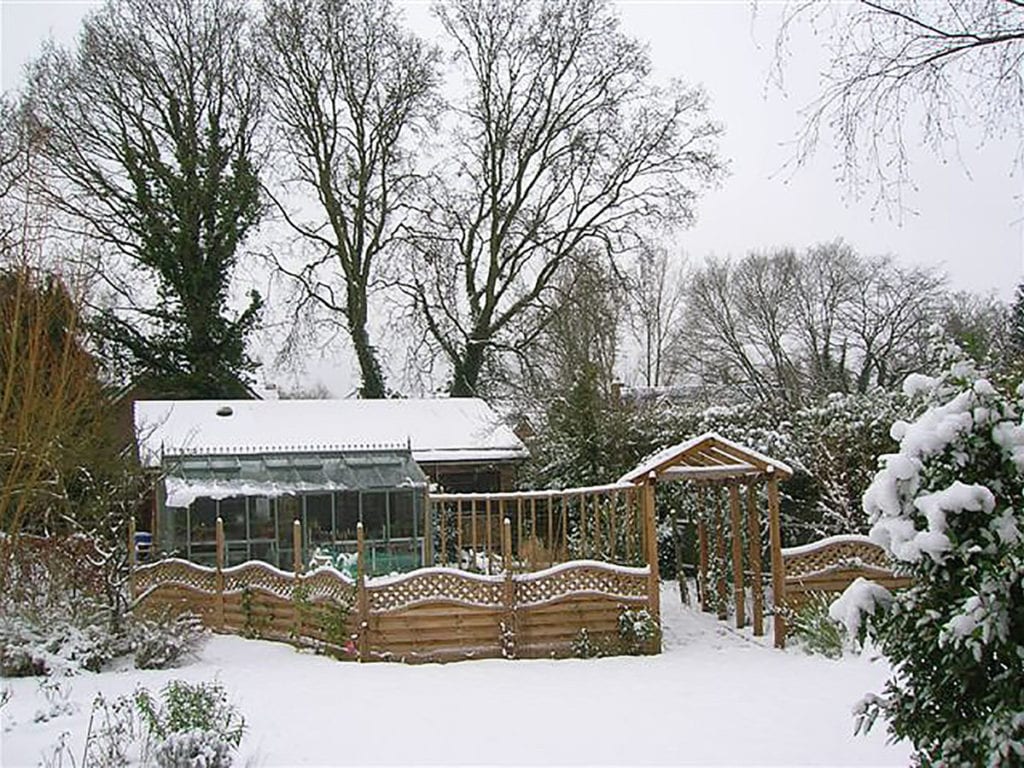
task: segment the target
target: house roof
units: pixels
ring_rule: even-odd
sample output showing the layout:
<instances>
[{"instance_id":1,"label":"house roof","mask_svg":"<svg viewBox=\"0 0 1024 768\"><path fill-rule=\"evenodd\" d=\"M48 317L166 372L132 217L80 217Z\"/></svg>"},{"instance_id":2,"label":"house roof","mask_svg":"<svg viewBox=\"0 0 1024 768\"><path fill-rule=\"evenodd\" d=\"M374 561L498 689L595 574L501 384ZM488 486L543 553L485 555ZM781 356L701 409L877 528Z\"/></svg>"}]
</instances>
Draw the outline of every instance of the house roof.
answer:
<instances>
[{"instance_id":1,"label":"house roof","mask_svg":"<svg viewBox=\"0 0 1024 768\"><path fill-rule=\"evenodd\" d=\"M727 439L713 432L709 432L659 451L620 478L620 482L636 483L642 481L652 472L660 479L718 479L751 475L777 473L781 479L789 479L793 473L792 469L784 463Z\"/></svg>"},{"instance_id":2,"label":"house roof","mask_svg":"<svg viewBox=\"0 0 1024 768\"><path fill-rule=\"evenodd\" d=\"M444 399L348 400L235 400L139 401L135 403L135 426L141 462L146 466L159 466L165 456L209 455L349 453L370 450L410 448L415 461L430 463L511 461L528 457L526 446L490 407L481 399Z\"/></svg>"}]
</instances>

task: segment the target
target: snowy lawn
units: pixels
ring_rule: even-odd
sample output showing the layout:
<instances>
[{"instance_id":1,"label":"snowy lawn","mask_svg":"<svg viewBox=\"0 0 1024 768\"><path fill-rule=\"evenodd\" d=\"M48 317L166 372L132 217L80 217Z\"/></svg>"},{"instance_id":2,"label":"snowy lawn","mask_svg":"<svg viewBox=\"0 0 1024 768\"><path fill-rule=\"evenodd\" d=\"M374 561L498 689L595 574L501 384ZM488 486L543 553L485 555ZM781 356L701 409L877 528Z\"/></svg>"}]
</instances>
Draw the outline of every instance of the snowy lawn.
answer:
<instances>
[{"instance_id":1,"label":"snowy lawn","mask_svg":"<svg viewBox=\"0 0 1024 768\"><path fill-rule=\"evenodd\" d=\"M711 617L682 609L673 584L664 588L665 652L657 657L515 662L496 660L425 665L343 663L294 650L287 645L222 636L212 638L198 663L168 671L117 670L100 674L83 673L64 681L76 710L37 724L33 715L48 706L36 679L2 680L12 697L2 711L2 766L36 766L50 755L63 732L70 731L73 754L80 760L92 700L98 691L111 700L142 685L155 693L170 679L220 680L249 724L237 765L510 764L907 765L910 746L887 744L881 722L869 736L853 737L852 705L867 691L878 691L888 672L886 664L863 656L834 661L792 649L782 652L722 626Z\"/></svg>"}]
</instances>

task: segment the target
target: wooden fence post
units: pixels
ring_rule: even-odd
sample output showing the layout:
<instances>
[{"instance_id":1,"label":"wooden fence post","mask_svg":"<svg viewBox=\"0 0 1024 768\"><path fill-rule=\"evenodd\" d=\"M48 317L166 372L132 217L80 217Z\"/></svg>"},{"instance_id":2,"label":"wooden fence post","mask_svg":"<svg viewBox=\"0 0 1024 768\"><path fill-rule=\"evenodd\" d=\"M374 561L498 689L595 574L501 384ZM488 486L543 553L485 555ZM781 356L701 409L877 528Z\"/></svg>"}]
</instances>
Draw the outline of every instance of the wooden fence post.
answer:
<instances>
[{"instance_id":1,"label":"wooden fence post","mask_svg":"<svg viewBox=\"0 0 1024 768\"><path fill-rule=\"evenodd\" d=\"M647 557L649 569L648 596L649 609L655 621L660 623L660 579L658 563L658 549L655 502L655 491L656 475L651 471L642 488L642 505L647 545Z\"/></svg>"},{"instance_id":2,"label":"wooden fence post","mask_svg":"<svg viewBox=\"0 0 1024 768\"><path fill-rule=\"evenodd\" d=\"M135 541L136 527L134 517L130 517L128 523L128 569L129 591L130 603L134 602L136 595L135 568L136 570L136 546Z\"/></svg>"},{"instance_id":3,"label":"wooden fence post","mask_svg":"<svg viewBox=\"0 0 1024 768\"><path fill-rule=\"evenodd\" d=\"M722 507L722 499L721 486L715 486L715 540L716 590L717 616L719 620L727 619L728 586L726 580L726 551L724 521L724 511Z\"/></svg>"},{"instance_id":4,"label":"wooden fence post","mask_svg":"<svg viewBox=\"0 0 1024 768\"><path fill-rule=\"evenodd\" d=\"M781 532L778 479L772 472L773 468L769 466L768 495L773 595L774 646L783 649L785 645L786 627L785 619L781 612L785 604L784 569L781 548Z\"/></svg>"},{"instance_id":5,"label":"wooden fence post","mask_svg":"<svg viewBox=\"0 0 1024 768\"><path fill-rule=\"evenodd\" d=\"M296 519L293 522L293 566L292 607L294 615L294 629L295 643L299 643L303 633L303 613L305 609L303 603L305 599L302 587L303 562L302 551L302 533L300 520Z\"/></svg>"},{"instance_id":6,"label":"wooden fence post","mask_svg":"<svg viewBox=\"0 0 1024 768\"><path fill-rule=\"evenodd\" d=\"M220 631L224 631L224 599L225 581L223 572L225 557L225 543L223 521L220 515L216 519L216 587L217 593L215 622Z\"/></svg>"},{"instance_id":7,"label":"wooden fence post","mask_svg":"<svg viewBox=\"0 0 1024 768\"><path fill-rule=\"evenodd\" d=\"M504 583L503 606L504 620L500 639L502 647L502 653L507 658L515 658L515 583L513 573L511 522L506 516L503 520L502 537L503 565L504 569Z\"/></svg>"},{"instance_id":8,"label":"wooden fence post","mask_svg":"<svg viewBox=\"0 0 1024 768\"><path fill-rule=\"evenodd\" d=\"M763 580L761 550L761 533L759 515L757 504L757 489L755 484L752 480L747 487L747 505L749 549L749 557L752 573L753 613L753 632L756 637L764 635L763 618Z\"/></svg>"},{"instance_id":9,"label":"wooden fence post","mask_svg":"<svg viewBox=\"0 0 1024 768\"><path fill-rule=\"evenodd\" d=\"M424 566L427 567L434 565L433 541L433 524L432 505L428 487L423 493L424 513L424 546L423 550L424 558ZM444 526L443 513L443 504L440 513L438 523L442 531L442 549L444 548L443 537Z\"/></svg>"},{"instance_id":10,"label":"wooden fence post","mask_svg":"<svg viewBox=\"0 0 1024 768\"><path fill-rule=\"evenodd\" d=\"M491 508L491 499L488 495L485 500L485 516L486 534L485 538L486 546L486 574L491 576L492 570L492 559L494 551L493 544L493 534Z\"/></svg>"},{"instance_id":11,"label":"wooden fence post","mask_svg":"<svg viewBox=\"0 0 1024 768\"><path fill-rule=\"evenodd\" d=\"M364 542L364 531L362 522L357 522L357 589L358 657L360 662L367 660L369 623L369 617L366 584Z\"/></svg>"},{"instance_id":12,"label":"wooden fence post","mask_svg":"<svg viewBox=\"0 0 1024 768\"><path fill-rule=\"evenodd\" d=\"M708 573L709 557L707 525L706 487L702 484L697 486L698 520L697 530L698 534L699 557L698 576L698 591L701 611L710 612L710 599L708 585Z\"/></svg>"},{"instance_id":13,"label":"wooden fence post","mask_svg":"<svg viewBox=\"0 0 1024 768\"><path fill-rule=\"evenodd\" d=\"M447 566L448 562L447 554L448 550L447 533L447 523L446 516L447 508L445 502L438 503L438 518L439 542L440 550L438 560L438 564L443 567ZM426 503L429 509L432 504L429 494L426 497ZM427 558L424 558L424 565L428 564Z\"/></svg>"},{"instance_id":14,"label":"wooden fence post","mask_svg":"<svg viewBox=\"0 0 1024 768\"><path fill-rule=\"evenodd\" d=\"M732 535L732 549L735 613L736 628L742 628L745 624L745 600L742 535L739 487L735 482L730 482L729 487L731 535Z\"/></svg>"}]
</instances>

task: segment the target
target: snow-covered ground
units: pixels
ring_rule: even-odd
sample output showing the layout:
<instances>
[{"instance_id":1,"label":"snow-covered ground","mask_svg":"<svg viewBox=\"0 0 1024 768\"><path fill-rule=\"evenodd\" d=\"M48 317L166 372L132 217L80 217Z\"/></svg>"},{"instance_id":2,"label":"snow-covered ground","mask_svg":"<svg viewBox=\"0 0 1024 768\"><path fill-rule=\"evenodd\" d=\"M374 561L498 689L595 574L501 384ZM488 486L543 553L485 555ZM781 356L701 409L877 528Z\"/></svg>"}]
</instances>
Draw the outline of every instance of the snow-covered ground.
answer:
<instances>
[{"instance_id":1,"label":"snow-covered ground","mask_svg":"<svg viewBox=\"0 0 1024 768\"><path fill-rule=\"evenodd\" d=\"M674 585L664 586L665 653L655 657L549 661L484 660L443 665L355 664L298 652L286 645L224 636L213 637L197 663L170 671L117 670L100 674L82 673L63 682L77 711L34 723L35 712L48 708L37 679L2 680L12 696L2 711L2 766L39 766L66 730L76 759L81 755L92 700L99 691L109 700L143 685L155 693L170 679L219 680L246 717L248 728L236 764L259 766L321 765L586 764L825 765L907 765L910 751L908 744L887 744L881 722L869 736L854 736L851 709L865 692L878 691L889 671L884 661L851 655L837 662L794 649L781 652L727 628L711 617L681 609Z\"/></svg>"}]
</instances>

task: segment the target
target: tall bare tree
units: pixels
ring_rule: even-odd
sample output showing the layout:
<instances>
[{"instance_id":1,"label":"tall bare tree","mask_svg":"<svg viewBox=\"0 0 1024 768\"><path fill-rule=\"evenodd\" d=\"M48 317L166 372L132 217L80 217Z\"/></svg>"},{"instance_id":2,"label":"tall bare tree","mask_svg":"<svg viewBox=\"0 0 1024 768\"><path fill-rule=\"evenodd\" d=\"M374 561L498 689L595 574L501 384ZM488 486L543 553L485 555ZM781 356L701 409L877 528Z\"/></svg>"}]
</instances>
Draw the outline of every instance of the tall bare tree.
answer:
<instances>
[{"instance_id":1,"label":"tall bare tree","mask_svg":"<svg viewBox=\"0 0 1024 768\"><path fill-rule=\"evenodd\" d=\"M798 145L798 158L805 159L817 145L823 126L832 129L843 154L845 179L857 188L869 179L879 183L879 194L886 202L898 200L900 189L910 180L909 147L917 143L907 130L919 130L935 150L955 148L958 133L964 126L980 124L986 138L1010 137L1024 154L1024 7L1018 0L867 0L838 4L799 0L788 5L780 37L782 43L797 20L809 20L822 30L831 56L820 95L811 106Z\"/></svg>"},{"instance_id":2,"label":"tall bare tree","mask_svg":"<svg viewBox=\"0 0 1024 768\"><path fill-rule=\"evenodd\" d=\"M796 312L792 299L795 279L795 255L790 251L784 250L773 254L750 254L736 265L724 259L710 259L696 274L692 283L685 332L691 337L686 349L694 367L711 387L720 387L744 398L763 402L778 401L792 405L799 404L800 394L795 358Z\"/></svg>"},{"instance_id":3,"label":"tall bare tree","mask_svg":"<svg viewBox=\"0 0 1024 768\"><path fill-rule=\"evenodd\" d=\"M692 340L686 347L691 364L713 388L716 384L734 397L797 407L832 392L865 393L877 387L893 388L910 372L926 367L931 358L932 327L942 295L943 279L931 270L903 267L887 257L863 258L839 241L816 246L799 256L790 250L750 255L737 262L711 259L698 271L692 283L686 329Z\"/></svg>"},{"instance_id":4,"label":"tall bare tree","mask_svg":"<svg viewBox=\"0 0 1024 768\"><path fill-rule=\"evenodd\" d=\"M108 257L98 273L116 297L114 309L104 312L101 327L108 342L126 354L130 373L147 382L154 392L170 396L208 397L243 394L248 373L255 367L244 347L262 306L259 294L250 290L247 307L236 313L230 307L231 280L245 240L262 215L258 175L259 157L253 142L260 113L259 85L253 67L245 0L110 0L100 10L87 17L74 50L49 45L31 67L27 91L28 104L50 176L41 188L70 223L70 228L98 243ZM115 255L128 265L128 275L113 267Z\"/></svg>"},{"instance_id":5,"label":"tall bare tree","mask_svg":"<svg viewBox=\"0 0 1024 768\"><path fill-rule=\"evenodd\" d=\"M277 203L291 225L317 255L299 267L277 260L278 268L292 278L298 288L298 301L293 305L296 322L308 321L318 310L326 310L330 318L341 317L356 353L362 378L361 395L368 398L386 397L386 380L368 328L373 290L381 285L382 262L394 252L395 240L406 221L418 179L414 165L416 146L437 111L438 51L401 28L392 4L386 0L270 0L264 5L262 69L268 85L276 135L292 170L289 187L313 196L319 204L315 217L289 213L284 200Z\"/></svg>"},{"instance_id":6,"label":"tall bare tree","mask_svg":"<svg viewBox=\"0 0 1024 768\"><path fill-rule=\"evenodd\" d=\"M560 0L536 4L526 0L454 0L435 7L466 77L466 96L457 111L458 125L451 142L452 151L418 242L418 260L404 284L431 339L451 369L450 393L458 397L478 394L488 362L507 352L521 353L534 335L524 322L542 317L531 310L544 305L553 281L570 257L591 246L615 253L636 245L637 223L689 222L698 192L723 172L714 147L721 128L708 120L705 94L677 83L662 91L650 84L650 60L643 46L623 33L608 3L600 0Z\"/></svg>"},{"instance_id":7,"label":"tall bare tree","mask_svg":"<svg viewBox=\"0 0 1024 768\"><path fill-rule=\"evenodd\" d=\"M686 336L683 332L687 298L688 268L684 257L673 258L666 248L644 245L628 280L626 323L630 334L639 347L642 382L650 388L672 384L681 371L682 349L686 342Z\"/></svg>"}]
</instances>

